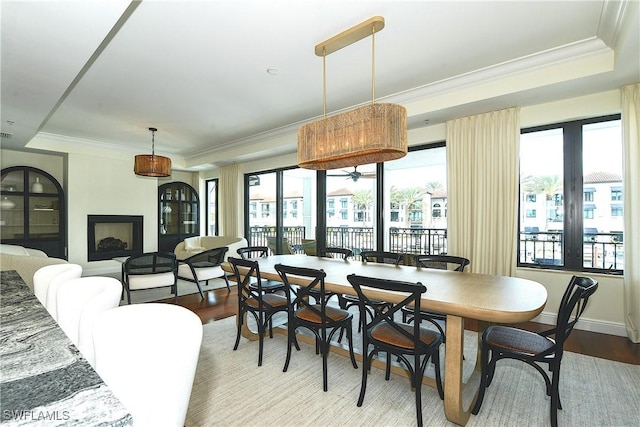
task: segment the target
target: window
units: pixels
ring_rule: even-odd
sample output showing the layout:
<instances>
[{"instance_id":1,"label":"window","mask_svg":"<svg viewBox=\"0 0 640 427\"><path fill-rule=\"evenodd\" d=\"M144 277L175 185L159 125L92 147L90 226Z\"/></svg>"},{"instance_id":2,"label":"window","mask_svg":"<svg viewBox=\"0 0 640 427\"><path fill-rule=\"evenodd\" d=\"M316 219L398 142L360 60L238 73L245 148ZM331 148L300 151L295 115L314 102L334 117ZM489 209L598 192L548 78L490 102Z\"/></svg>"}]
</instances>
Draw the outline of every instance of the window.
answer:
<instances>
[{"instance_id":1,"label":"window","mask_svg":"<svg viewBox=\"0 0 640 427\"><path fill-rule=\"evenodd\" d=\"M378 164L364 164L354 168L344 168L326 171L312 171L295 167L261 172L252 172L245 177L245 232L250 245L267 246L266 240L280 242L279 236L286 237L296 252L302 253L301 239L316 239L319 245L344 247L353 250L357 258L362 250L391 250L414 253L442 253L447 251L447 229L446 152L444 142L411 148L405 158ZM433 214L434 204L438 205L438 214Z\"/></svg>"},{"instance_id":2,"label":"window","mask_svg":"<svg viewBox=\"0 0 640 427\"><path fill-rule=\"evenodd\" d=\"M432 216L436 218L440 218L442 215L441 206L439 203L435 203L433 206L432 212Z\"/></svg>"},{"instance_id":3,"label":"window","mask_svg":"<svg viewBox=\"0 0 640 427\"><path fill-rule=\"evenodd\" d=\"M218 179L211 179L206 181L207 193L206 208L207 214L206 212L207 223L206 225L207 235L215 236L218 235L218 211L217 207L218 195Z\"/></svg>"},{"instance_id":4,"label":"window","mask_svg":"<svg viewBox=\"0 0 640 427\"><path fill-rule=\"evenodd\" d=\"M526 217L529 218L536 218L537 214L535 209L528 209L526 212Z\"/></svg>"},{"instance_id":5,"label":"window","mask_svg":"<svg viewBox=\"0 0 640 427\"><path fill-rule=\"evenodd\" d=\"M624 266L623 239L616 230L622 229L622 204L610 203L623 200L621 124L619 116L608 116L522 130L520 144L520 232L518 258L518 266L536 265L541 267L579 271L595 271L621 274ZM532 214L531 203L546 213L542 219ZM525 232L534 228L541 230L532 240Z\"/></svg>"},{"instance_id":6,"label":"window","mask_svg":"<svg viewBox=\"0 0 640 427\"><path fill-rule=\"evenodd\" d=\"M595 207L594 205L584 206L584 219L594 219L594 211Z\"/></svg>"},{"instance_id":7,"label":"window","mask_svg":"<svg viewBox=\"0 0 640 427\"><path fill-rule=\"evenodd\" d=\"M245 216L245 234L250 245L257 246L271 246L272 253L283 253L287 244L298 253L302 253L302 239L315 239L316 215L315 209L318 205L315 199L316 193L316 172L295 167L245 175L245 194L249 195L245 203L245 212L250 211Z\"/></svg>"},{"instance_id":8,"label":"window","mask_svg":"<svg viewBox=\"0 0 640 427\"><path fill-rule=\"evenodd\" d=\"M588 190L590 191L585 190L584 193L584 201L587 202L593 202L594 200L594 190Z\"/></svg>"},{"instance_id":9,"label":"window","mask_svg":"<svg viewBox=\"0 0 640 427\"><path fill-rule=\"evenodd\" d=\"M611 190L611 201L622 201L623 199L622 192L622 188L620 187L612 187Z\"/></svg>"},{"instance_id":10,"label":"window","mask_svg":"<svg viewBox=\"0 0 640 427\"><path fill-rule=\"evenodd\" d=\"M411 147L407 155L403 158L384 163L384 200L391 202L385 206L393 206L398 213L399 221L386 223L383 228L384 242L384 250L414 254L435 254L447 252L446 237L447 222L446 211L447 191L446 168L446 149L443 143ZM393 210L385 213L387 217L396 218Z\"/></svg>"}]
</instances>

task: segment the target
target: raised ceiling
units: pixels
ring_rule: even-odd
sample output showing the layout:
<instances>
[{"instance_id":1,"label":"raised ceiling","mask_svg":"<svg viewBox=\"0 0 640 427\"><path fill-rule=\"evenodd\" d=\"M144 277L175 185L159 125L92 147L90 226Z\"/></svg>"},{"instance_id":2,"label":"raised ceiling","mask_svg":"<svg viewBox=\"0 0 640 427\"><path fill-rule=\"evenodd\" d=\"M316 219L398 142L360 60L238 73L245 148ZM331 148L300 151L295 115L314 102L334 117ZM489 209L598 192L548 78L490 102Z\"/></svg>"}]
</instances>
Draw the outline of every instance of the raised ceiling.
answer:
<instances>
[{"instance_id":1,"label":"raised ceiling","mask_svg":"<svg viewBox=\"0 0 640 427\"><path fill-rule=\"evenodd\" d=\"M170 156L177 167L194 170L296 150L296 127L322 114L322 60L313 53L316 44L375 15L384 16L387 25L376 37L376 98L406 105L411 128L492 109L531 104L616 89L625 84L640 81L638 3L634 1L398 1L300 0L124 1L1 1L1 113L2 147L18 149L38 147L37 139L60 139L65 143L125 150L134 153L150 151L149 127L156 127L156 153ZM371 39L354 44L327 57L327 97L329 113L371 101Z\"/></svg>"}]
</instances>

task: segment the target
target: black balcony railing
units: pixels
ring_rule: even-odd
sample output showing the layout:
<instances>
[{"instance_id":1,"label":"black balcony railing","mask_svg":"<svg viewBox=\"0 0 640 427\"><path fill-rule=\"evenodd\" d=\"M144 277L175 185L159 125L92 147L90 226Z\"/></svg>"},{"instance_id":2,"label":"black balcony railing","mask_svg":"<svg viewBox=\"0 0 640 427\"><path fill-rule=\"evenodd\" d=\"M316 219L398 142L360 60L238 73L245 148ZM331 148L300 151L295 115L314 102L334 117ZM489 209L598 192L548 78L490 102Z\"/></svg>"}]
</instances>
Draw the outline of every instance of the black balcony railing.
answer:
<instances>
[{"instance_id":1,"label":"black balcony railing","mask_svg":"<svg viewBox=\"0 0 640 427\"><path fill-rule=\"evenodd\" d=\"M622 233L585 233L583 241L583 267L601 270L620 271L624 270L624 249ZM519 261L520 265L536 265L540 266L553 265L564 266L563 253L563 234L560 230L551 232L520 232L520 257Z\"/></svg>"},{"instance_id":2,"label":"black balcony railing","mask_svg":"<svg viewBox=\"0 0 640 427\"><path fill-rule=\"evenodd\" d=\"M327 247L339 247L351 249L358 258L361 251L372 250L375 248L373 228L371 227L327 227L326 236L326 243Z\"/></svg>"},{"instance_id":3,"label":"black balcony railing","mask_svg":"<svg viewBox=\"0 0 640 427\"><path fill-rule=\"evenodd\" d=\"M409 254L447 254L447 229L417 228L394 228L389 229L389 250L393 252L397 252Z\"/></svg>"},{"instance_id":4,"label":"black balcony railing","mask_svg":"<svg viewBox=\"0 0 640 427\"><path fill-rule=\"evenodd\" d=\"M409 254L436 254L447 253L447 236L446 229L404 228L394 228L389 229L389 250ZM326 246L331 247L340 247L352 249L357 259L361 251L372 250L376 247L374 240L374 231L372 227L326 227ZM305 227L283 227L284 236L296 253L303 253L302 246L302 241L305 237ZM262 227L250 227L250 241L251 245L267 246L267 237L276 237L276 227L266 226Z\"/></svg>"},{"instance_id":5,"label":"black balcony railing","mask_svg":"<svg viewBox=\"0 0 640 427\"><path fill-rule=\"evenodd\" d=\"M267 237L276 237L276 226L254 226L250 228L249 244L252 246L268 246ZM288 226L283 228L283 236L296 253L303 253L302 248L302 240L305 239L306 228L302 226Z\"/></svg>"},{"instance_id":6,"label":"black balcony railing","mask_svg":"<svg viewBox=\"0 0 640 427\"><path fill-rule=\"evenodd\" d=\"M520 232L519 248L520 254L519 265L560 266L564 265L563 254L563 231L550 231L548 232ZM621 272L624 268L624 246L622 233L585 233L583 248L583 267L588 268ZM440 254L447 253L447 230L430 228L400 228L394 227L389 230L388 241L390 251L408 254ZM326 246L350 248L358 260L361 251L375 249L374 232L373 227L326 227ZM268 246L267 237L276 237L276 226L250 227L250 245ZM305 227L298 226L294 227L283 227L283 234L296 253L303 253L302 242L305 237Z\"/></svg>"}]
</instances>

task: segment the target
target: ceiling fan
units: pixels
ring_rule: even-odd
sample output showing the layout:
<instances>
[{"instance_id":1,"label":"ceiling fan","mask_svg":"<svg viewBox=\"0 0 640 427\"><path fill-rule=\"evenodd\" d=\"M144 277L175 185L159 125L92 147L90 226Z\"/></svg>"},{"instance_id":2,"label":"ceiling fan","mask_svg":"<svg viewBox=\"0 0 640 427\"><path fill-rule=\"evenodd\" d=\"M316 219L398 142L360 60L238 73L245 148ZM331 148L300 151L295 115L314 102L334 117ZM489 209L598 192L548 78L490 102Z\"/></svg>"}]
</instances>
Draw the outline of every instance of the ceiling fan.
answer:
<instances>
[{"instance_id":1,"label":"ceiling fan","mask_svg":"<svg viewBox=\"0 0 640 427\"><path fill-rule=\"evenodd\" d=\"M364 178L375 178L376 175L375 172L366 172L362 173L358 171L357 170L357 166L355 166L354 171L348 172L350 171L342 170L346 173L342 174L327 174L327 176L337 176L335 177L343 176L348 178L346 179L351 179L355 182L359 180L357 179Z\"/></svg>"}]
</instances>

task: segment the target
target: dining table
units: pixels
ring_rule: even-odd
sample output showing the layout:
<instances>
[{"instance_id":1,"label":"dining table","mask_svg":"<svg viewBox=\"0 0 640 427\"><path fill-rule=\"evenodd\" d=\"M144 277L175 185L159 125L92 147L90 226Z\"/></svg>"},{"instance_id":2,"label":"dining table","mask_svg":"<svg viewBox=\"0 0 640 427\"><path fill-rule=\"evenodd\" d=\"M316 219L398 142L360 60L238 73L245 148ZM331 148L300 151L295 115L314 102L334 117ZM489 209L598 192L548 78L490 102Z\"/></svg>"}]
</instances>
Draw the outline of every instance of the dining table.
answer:
<instances>
[{"instance_id":1,"label":"dining table","mask_svg":"<svg viewBox=\"0 0 640 427\"><path fill-rule=\"evenodd\" d=\"M23 278L14 270L0 272L0 423L9 426L40 425L105 426L133 426L132 416L79 351L24 282Z\"/></svg>"},{"instance_id":2,"label":"dining table","mask_svg":"<svg viewBox=\"0 0 640 427\"><path fill-rule=\"evenodd\" d=\"M260 277L271 280L281 280L274 266L282 264L323 270L326 274L325 290L339 294L358 295L346 278L350 274L392 280L421 283L427 288L421 299L421 308L446 314L446 334L444 376L444 409L447 420L460 425L467 423L478 393L480 382L480 338L484 330L491 324L510 324L530 321L541 313L547 301L547 291L543 285L531 280L513 277L398 265L329 258L296 254L292 255L276 255L253 259L259 263ZM475 367L468 378L463 377L465 319L473 319L477 325L478 345ZM365 292L372 298L392 302L401 302L404 296L394 292L370 289ZM242 333L251 340L258 337L245 328ZM224 263L223 270L234 272L229 263ZM289 282L297 283L294 276Z\"/></svg>"}]
</instances>

